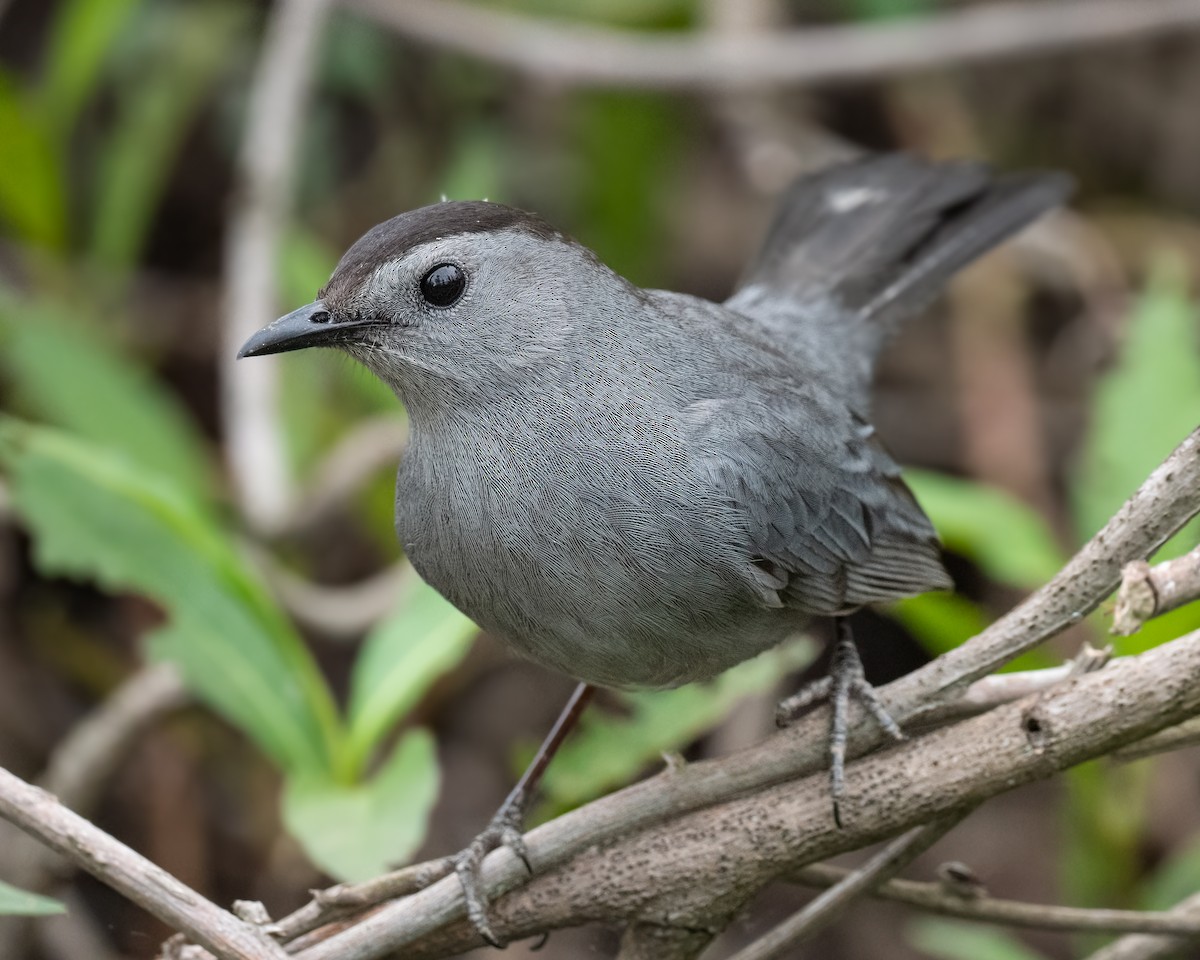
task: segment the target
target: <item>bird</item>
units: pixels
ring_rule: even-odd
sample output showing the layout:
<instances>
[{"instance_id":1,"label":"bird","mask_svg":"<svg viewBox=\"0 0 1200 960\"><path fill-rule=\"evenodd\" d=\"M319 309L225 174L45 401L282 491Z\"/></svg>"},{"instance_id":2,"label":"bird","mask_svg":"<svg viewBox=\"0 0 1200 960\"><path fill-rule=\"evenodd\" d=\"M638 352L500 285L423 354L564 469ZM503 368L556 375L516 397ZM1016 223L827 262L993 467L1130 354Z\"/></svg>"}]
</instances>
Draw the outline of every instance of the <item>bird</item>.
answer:
<instances>
[{"instance_id":1,"label":"bird","mask_svg":"<svg viewBox=\"0 0 1200 960\"><path fill-rule=\"evenodd\" d=\"M837 626L829 678L780 706L783 721L823 694L831 698L831 785L836 819L843 780L847 701L856 696L892 736L902 736L866 681L845 616L864 606L951 587L936 532L870 422L870 390L877 356L900 322L927 307L954 273L1063 201L1072 189L1068 176L1053 172L998 173L977 160L928 161L903 152L862 156L803 176L784 192L763 243L731 296L720 303L683 293L641 288L607 267L592 251L532 212L488 201L445 201L400 214L373 227L348 249L316 299L253 334L238 355L248 357L319 346L340 349L387 383L407 410L412 436L397 473L395 523L402 548L420 576L475 622L521 655L581 682L555 733L585 704L590 688L667 688L712 677L794 635L815 618L833 618ZM478 866L489 849L507 843L529 864L519 825L539 770L530 769L485 831L456 861L471 920L486 940L498 945L478 883Z\"/></svg>"}]
</instances>

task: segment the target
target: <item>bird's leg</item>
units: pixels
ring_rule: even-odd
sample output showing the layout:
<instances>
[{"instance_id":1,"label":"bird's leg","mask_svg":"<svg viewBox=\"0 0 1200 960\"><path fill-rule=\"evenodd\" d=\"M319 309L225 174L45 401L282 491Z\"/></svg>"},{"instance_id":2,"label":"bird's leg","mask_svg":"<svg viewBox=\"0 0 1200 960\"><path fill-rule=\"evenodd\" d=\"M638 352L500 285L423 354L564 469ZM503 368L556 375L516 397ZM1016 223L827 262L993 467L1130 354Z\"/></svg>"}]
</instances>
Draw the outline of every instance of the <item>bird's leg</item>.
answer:
<instances>
[{"instance_id":1,"label":"bird's leg","mask_svg":"<svg viewBox=\"0 0 1200 960\"><path fill-rule=\"evenodd\" d=\"M506 944L492 932L488 917L486 896L482 888L480 870L486 855L501 846L506 846L520 859L531 874L533 870L522 834L522 826L529 802L551 760L576 723L594 692L594 687L581 682L574 691L526 770L485 829L462 851L454 857L455 869L462 886L469 920L484 939L494 947L501 948Z\"/></svg>"},{"instance_id":2,"label":"bird's leg","mask_svg":"<svg viewBox=\"0 0 1200 960\"><path fill-rule=\"evenodd\" d=\"M778 705L776 719L779 726L785 726L812 704L826 698L831 703L829 743L831 794L835 822L841 828L840 801L844 792L845 753L848 734L848 707L851 696L856 698L874 718L881 728L894 739L900 741L906 739L904 733L887 711L874 688L867 682L847 618L835 617L835 638L829 675L810 684Z\"/></svg>"}]
</instances>

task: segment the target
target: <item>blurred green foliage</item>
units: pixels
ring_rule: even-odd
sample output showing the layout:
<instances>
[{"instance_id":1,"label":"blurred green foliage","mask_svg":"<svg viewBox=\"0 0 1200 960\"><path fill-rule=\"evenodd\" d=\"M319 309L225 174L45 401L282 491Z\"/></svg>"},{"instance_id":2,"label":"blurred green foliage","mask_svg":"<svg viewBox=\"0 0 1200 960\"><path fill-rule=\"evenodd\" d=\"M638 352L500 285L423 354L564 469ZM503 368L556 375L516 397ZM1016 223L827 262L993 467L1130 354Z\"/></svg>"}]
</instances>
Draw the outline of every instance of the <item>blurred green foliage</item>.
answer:
<instances>
[{"instance_id":1,"label":"blurred green foliage","mask_svg":"<svg viewBox=\"0 0 1200 960\"><path fill-rule=\"evenodd\" d=\"M145 263L147 239L197 124L232 152L246 66L257 38L250 5L234 2L67 0L57 6L36 72L27 77L0 70L0 222L27 253L28 281L20 291L0 288L0 366L12 415L0 419L0 464L43 571L149 597L161 607L167 621L147 638L151 655L175 661L196 693L255 743L284 776L284 821L315 863L339 878L363 879L412 854L424 836L440 780L431 731L410 725L409 716L436 680L461 663L474 633L474 626L427 587L414 587L362 641L350 671L345 705L249 560L222 496L219 454L147 351L126 334L130 283ZM558 121L557 152L533 126L498 109L487 71L456 67L439 73L469 107L448 118L422 106L442 132L443 153L435 155L415 128L384 134L353 175L368 184L389 183L378 217L445 195L520 201L532 180L551 181L542 195L611 266L646 285L662 275L676 170L688 162L701 125L675 102L651 94L575 93ZM1197 311L1184 264L1159 256L1136 306L1120 361L1098 389L1079 471L1071 483L1076 543L1093 533L1195 422L1200 399ZM744 697L765 692L810 660L812 648L802 641L751 661L706 685L624 696L624 715L590 713L547 776L546 814L566 809L613 788L712 729ZM1200 845L1181 851L1142 883L1139 857L1150 763L1122 769L1096 762L1071 773L1063 805L1062 887L1077 902L1166 906L1200 883ZM1040 516L1007 494L964 479L913 470L909 481L948 545L992 582L1028 591L1054 575L1068 552ZM339 357L300 354L283 364L283 429L296 475L306 478L349 424L368 416L401 416L390 393L365 372ZM327 199L347 176L334 149L340 120L323 100L312 113L301 183L306 219L289 225L277 277L282 302L310 301L337 261L339 221ZM388 100L404 86L395 50L379 30L340 16L329 30L320 87L391 130L397 117ZM496 0L497 7L639 29L678 30L702 20L696 0ZM996 613L964 595L929 595L894 605L893 614L934 656L981 630ZM910 942L932 957L1021 960L1036 956L1011 935L942 920L923 920L910 926ZM382 554L396 549L391 532L392 479L384 474L353 505ZM1200 612L1186 607L1117 645L1130 654L1200 626ZM836 12L859 19L920 15L934 0L841 0ZM0 885L0 912L51 912L58 905ZM1198 540L1194 525L1163 552L1181 551ZM1010 668L1046 665L1050 655L1036 650Z\"/></svg>"},{"instance_id":2,"label":"blurred green foliage","mask_svg":"<svg viewBox=\"0 0 1200 960\"><path fill-rule=\"evenodd\" d=\"M965 921L928 917L922 917L909 922L907 930L909 944L930 957L939 960L1046 960L1043 955L1022 944L1015 933L1006 930L992 928Z\"/></svg>"},{"instance_id":3,"label":"blurred green foliage","mask_svg":"<svg viewBox=\"0 0 1200 960\"><path fill-rule=\"evenodd\" d=\"M0 882L0 916L49 916L66 912L65 906L60 902L51 898L21 890L1 881Z\"/></svg>"}]
</instances>

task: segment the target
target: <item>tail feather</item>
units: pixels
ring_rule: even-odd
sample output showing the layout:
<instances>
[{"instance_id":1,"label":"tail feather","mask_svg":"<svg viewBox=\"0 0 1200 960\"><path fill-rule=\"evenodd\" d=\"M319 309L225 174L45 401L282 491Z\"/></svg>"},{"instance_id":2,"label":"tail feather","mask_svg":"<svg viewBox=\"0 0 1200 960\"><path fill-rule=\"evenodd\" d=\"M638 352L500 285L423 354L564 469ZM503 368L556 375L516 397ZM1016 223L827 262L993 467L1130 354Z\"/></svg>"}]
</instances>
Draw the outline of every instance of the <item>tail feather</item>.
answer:
<instances>
[{"instance_id":1,"label":"tail feather","mask_svg":"<svg viewBox=\"0 0 1200 960\"><path fill-rule=\"evenodd\" d=\"M927 162L903 153L868 157L832 167L797 181L786 193L761 250L728 305L758 319L798 349L816 351L834 367L841 366L856 392L867 391L876 354L897 322L929 305L953 274L1068 197L1072 182L1062 174L1041 172L995 175L987 165L971 161Z\"/></svg>"}]
</instances>

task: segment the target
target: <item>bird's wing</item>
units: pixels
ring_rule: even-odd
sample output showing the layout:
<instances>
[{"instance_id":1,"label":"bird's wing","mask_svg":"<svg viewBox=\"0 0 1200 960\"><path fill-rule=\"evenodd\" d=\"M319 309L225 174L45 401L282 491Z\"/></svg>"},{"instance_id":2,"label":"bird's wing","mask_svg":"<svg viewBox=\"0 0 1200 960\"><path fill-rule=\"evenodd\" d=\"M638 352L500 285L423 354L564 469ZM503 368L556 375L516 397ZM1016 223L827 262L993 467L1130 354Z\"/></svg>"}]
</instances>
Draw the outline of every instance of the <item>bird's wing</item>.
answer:
<instances>
[{"instance_id":1,"label":"bird's wing","mask_svg":"<svg viewBox=\"0 0 1200 960\"><path fill-rule=\"evenodd\" d=\"M900 469L876 438L870 426L846 408L816 394L798 392L789 397L786 410L774 409L766 398L700 402L692 409L693 441L701 476L732 504L743 521L746 553L742 573L768 604L794 607L816 615L842 614L867 603L890 600L953 586L943 567L936 532L900 476Z\"/></svg>"}]
</instances>

